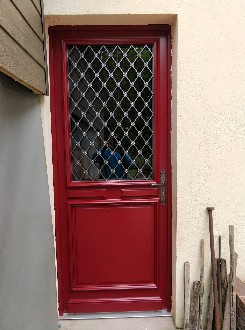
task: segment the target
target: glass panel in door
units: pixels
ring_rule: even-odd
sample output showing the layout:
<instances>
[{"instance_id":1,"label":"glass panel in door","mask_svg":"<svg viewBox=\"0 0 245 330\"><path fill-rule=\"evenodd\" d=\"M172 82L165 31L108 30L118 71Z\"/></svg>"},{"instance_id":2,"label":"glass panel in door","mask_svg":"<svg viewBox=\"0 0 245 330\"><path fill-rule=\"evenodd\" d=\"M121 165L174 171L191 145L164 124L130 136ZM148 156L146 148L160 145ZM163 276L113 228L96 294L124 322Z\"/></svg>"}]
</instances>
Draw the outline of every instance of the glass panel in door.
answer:
<instances>
[{"instance_id":1,"label":"glass panel in door","mask_svg":"<svg viewBox=\"0 0 245 330\"><path fill-rule=\"evenodd\" d=\"M153 180L153 71L153 47L149 45L73 45L68 47L68 69L70 129L71 171L73 181L142 180Z\"/></svg>"}]
</instances>

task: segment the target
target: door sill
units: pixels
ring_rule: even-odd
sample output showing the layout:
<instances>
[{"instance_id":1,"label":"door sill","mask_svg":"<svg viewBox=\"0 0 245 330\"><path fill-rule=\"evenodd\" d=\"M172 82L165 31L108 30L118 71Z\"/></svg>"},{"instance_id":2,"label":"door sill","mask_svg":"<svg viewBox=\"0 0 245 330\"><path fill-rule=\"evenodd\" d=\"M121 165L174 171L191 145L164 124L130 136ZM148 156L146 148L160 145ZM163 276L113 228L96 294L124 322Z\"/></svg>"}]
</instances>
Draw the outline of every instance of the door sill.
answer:
<instances>
[{"instance_id":1,"label":"door sill","mask_svg":"<svg viewBox=\"0 0 245 330\"><path fill-rule=\"evenodd\" d=\"M59 320L83 320L104 319L113 319L130 318L159 317L171 317L172 315L171 313L166 310L162 310L158 311L140 312L127 312L107 313L92 313L72 314L68 314L64 313L64 315L59 317Z\"/></svg>"}]
</instances>

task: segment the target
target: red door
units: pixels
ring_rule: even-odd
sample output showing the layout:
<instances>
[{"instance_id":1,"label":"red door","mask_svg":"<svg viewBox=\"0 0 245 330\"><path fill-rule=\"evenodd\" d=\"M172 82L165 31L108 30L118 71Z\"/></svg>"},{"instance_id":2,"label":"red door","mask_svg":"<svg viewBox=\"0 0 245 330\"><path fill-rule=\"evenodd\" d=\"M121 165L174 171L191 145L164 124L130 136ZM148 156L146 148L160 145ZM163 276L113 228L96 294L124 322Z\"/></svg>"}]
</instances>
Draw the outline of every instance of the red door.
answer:
<instances>
[{"instance_id":1,"label":"red door","mask_svg":"<svg viewBox=\"0 0 245 330\"><path fill-rule=\"evenodd\" d=\"M170 107L169 103L170 85L170 39L169 28L165 26L108 27L50 27L50 55L51 97L55 206L58 276L59 313L134 311L170 309L171 293L171 237L170 132Z\"/></svg>"}]
</instances>

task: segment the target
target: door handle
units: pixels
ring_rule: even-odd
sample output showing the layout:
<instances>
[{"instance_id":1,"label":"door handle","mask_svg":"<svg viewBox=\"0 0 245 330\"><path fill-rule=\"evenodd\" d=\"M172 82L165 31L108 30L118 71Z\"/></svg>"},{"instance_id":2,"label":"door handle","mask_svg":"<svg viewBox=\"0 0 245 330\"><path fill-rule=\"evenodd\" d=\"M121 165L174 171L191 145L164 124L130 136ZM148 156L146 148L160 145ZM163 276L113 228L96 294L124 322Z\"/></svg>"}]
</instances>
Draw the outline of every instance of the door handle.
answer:
<instances>
[{"instance_id":1,"label":"door handle","mask_svg":"<svg viewBox=\"0 0 245 330\"><path fill-rule=\"evenodd\" d=\"M162 206L164 206L166 203L165 189L166 179L166 172L163 168L160 173L160 182L159 184L155 183L151 184L152 187L160 187L160 201Z\"/></svg>"}]
</instances>

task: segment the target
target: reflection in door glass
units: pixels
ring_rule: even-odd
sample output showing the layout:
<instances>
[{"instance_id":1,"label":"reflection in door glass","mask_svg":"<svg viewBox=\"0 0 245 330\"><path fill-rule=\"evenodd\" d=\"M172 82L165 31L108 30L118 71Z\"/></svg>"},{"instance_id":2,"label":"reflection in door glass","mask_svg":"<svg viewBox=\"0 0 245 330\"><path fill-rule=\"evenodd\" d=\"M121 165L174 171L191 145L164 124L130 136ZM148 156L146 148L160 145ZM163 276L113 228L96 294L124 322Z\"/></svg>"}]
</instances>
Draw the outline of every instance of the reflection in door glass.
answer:
<instances>
[{"instance_id":1,"label":"reflection in door glass","mask_svg":"<svg viewBox=\"0 0 245 330\"><path fill-rule=\"evenodd\" d=\"M98 45L88 46L68 46L68 73L70 117L71 163L72 181L97 180L145 180L153 178L153 50L151 45Z\"/></svg>"}]
</instances>

